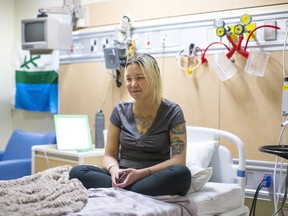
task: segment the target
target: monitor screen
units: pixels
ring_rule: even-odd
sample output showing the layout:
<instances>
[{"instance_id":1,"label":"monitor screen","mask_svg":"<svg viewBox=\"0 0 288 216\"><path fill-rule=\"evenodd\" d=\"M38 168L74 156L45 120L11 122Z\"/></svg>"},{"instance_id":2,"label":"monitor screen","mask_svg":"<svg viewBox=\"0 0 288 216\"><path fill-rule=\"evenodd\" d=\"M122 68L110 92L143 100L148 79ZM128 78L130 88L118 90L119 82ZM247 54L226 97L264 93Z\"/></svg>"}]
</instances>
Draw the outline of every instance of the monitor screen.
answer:
<instances>
[{"instance_id":1,"label":"monitor screen","mask_svg":"<svg viewBox=\"0 0 288 216\"><path fill-rule=\"evenodd\" d=\"M25 26L25 33L24 31L25 42L36 42L45 41L45 22L43 21L39 22L34 22L26 23Z\"/></svg>"}]
</instances>

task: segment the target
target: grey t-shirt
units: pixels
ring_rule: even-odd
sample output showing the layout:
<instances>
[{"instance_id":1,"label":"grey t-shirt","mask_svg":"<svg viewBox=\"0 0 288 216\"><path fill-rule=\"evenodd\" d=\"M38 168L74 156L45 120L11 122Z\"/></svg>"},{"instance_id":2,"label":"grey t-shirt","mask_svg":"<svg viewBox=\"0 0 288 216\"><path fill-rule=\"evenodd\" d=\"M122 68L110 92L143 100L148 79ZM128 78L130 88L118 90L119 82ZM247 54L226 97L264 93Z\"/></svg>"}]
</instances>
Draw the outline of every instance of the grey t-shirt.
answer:
<instances>
[{"instance_id":1,"label":"grey t-shirt","mask_svg":"<svg viewBox=\"0 0 288 216\"><path fill-rule=\"evenodd\" d=\"M159 108L154 121L145 134L141 134L139 133L135 122L133 110L132 111L133 102L129 101L124 101L115 106L110 117L110 121L116 126L120 128L120 135L119 140L120 146L119 165L122 167L136 168L137 169L152 166L170 158L170 137L169 133L171 129L185 122L184 116L180 106L168 100L163 100Z\"/></svg>"}]
</instances>

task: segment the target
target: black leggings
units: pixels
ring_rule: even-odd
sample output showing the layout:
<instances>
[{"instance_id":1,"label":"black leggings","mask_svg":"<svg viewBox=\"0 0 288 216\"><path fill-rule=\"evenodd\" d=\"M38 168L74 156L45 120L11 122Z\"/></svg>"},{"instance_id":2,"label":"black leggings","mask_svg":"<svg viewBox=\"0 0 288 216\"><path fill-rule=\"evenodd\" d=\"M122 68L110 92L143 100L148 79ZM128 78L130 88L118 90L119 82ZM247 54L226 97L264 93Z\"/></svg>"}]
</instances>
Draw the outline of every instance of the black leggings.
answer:
<instances>
[{"instance_id":1,"label":"black leggings","mask_svg":"<svg viewBox=\"0 0 288 216\"><path fill-rule=\"evenodd\" d=\"M152 196L163 195L179 195L184 196L189 190L191 183L191 174L188 168L184 165L176 164L178 165L172 165L161 171L153 174L145 178L138 181L131 185L126 187L125 189L131 191L143 194ZM72 168L69 174L70 179L75 178L79 179L82 183L87 189L92 188L107 188L112 187L112 182L110 174L106 170L90 165L80 165Z\"/></svg>"}]
</instances>

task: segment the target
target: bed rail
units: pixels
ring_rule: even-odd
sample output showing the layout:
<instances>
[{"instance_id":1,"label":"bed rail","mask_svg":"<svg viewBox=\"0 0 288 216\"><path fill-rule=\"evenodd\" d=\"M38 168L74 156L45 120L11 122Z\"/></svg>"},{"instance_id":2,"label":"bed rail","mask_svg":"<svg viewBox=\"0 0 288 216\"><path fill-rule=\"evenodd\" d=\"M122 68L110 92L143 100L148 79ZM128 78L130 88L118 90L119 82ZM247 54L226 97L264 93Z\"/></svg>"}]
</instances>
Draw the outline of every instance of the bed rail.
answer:
<instances>
[{"instance_id":1,"label":"bed rail","mask_svg":"<svg viewBox=\"0 0 288 216\"><path fill-rule=\"evenodd\" d=\"M242 188L243 198L243 204L245 199L246 173L246 164L245 151L244 144L239 137L232 133L218 129L204 127L190 126L186 126L187 130L187 143L194 142L219 141L219 147L215 151L212 158L209 166L213 167L213 174L211 178L210 177L210 182L231 183L236 183ZM225 146L221 145L221 141L220 138L224 138L230 141L236 145L237 149L238 159L237 164L233 163L233 158L230 150Z\"/></svg>"}]
</instances>

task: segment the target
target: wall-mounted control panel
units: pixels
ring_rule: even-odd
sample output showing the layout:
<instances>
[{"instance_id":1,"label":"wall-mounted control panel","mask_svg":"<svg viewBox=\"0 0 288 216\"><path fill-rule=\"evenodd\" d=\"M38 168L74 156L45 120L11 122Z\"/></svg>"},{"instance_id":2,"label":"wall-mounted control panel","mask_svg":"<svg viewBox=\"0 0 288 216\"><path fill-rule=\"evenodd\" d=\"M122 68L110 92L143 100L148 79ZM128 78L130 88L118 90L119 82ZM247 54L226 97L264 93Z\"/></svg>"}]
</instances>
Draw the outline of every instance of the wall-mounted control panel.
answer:
<instances>
[{"instance_id":1,"label":"wall-mounted control panel","mask_svg":"<svg viewBox=\"0 0 288 216\"><path fill-rule=\"evenodd\" d=\"M217 17L208 14L204 15L197 15L175 18L169 18L149 21L137 22L133 23L131 32L132 38L135 41L137 53L142 53L147 52L154 55L169 56L175 56L184 48L193 43L202 49L204 49L212 42L220 41L229 45L227 38L225 36L220 38L216 35L216 30L213 23ZM73 33L73 46L71 50L61 51L60 63L66 63L86 61L102 61L104 57L103 47L112 47L115 39L115 26L107 26L105 27L98 27L92 28L86 31ZM247 29L251 31L256 28L263 25L275 25L282 29L277 30L273 28L260 28L254 32L254 36L250 38L248 48L261 48L268 51L278 50L282 50L288 21L288 9L281 11L272 11L268 13L251 13L252 20ZM225 26L234 26L240 23L239 17L241 16L241 12L237 13L227 12L226 14L220 13L217 16L225 21ZM209 49L209 53L217 52L226 48L217 45ZM245 32L244 43L247 38L247 32Z\"/></svg>"}]
</instances>

